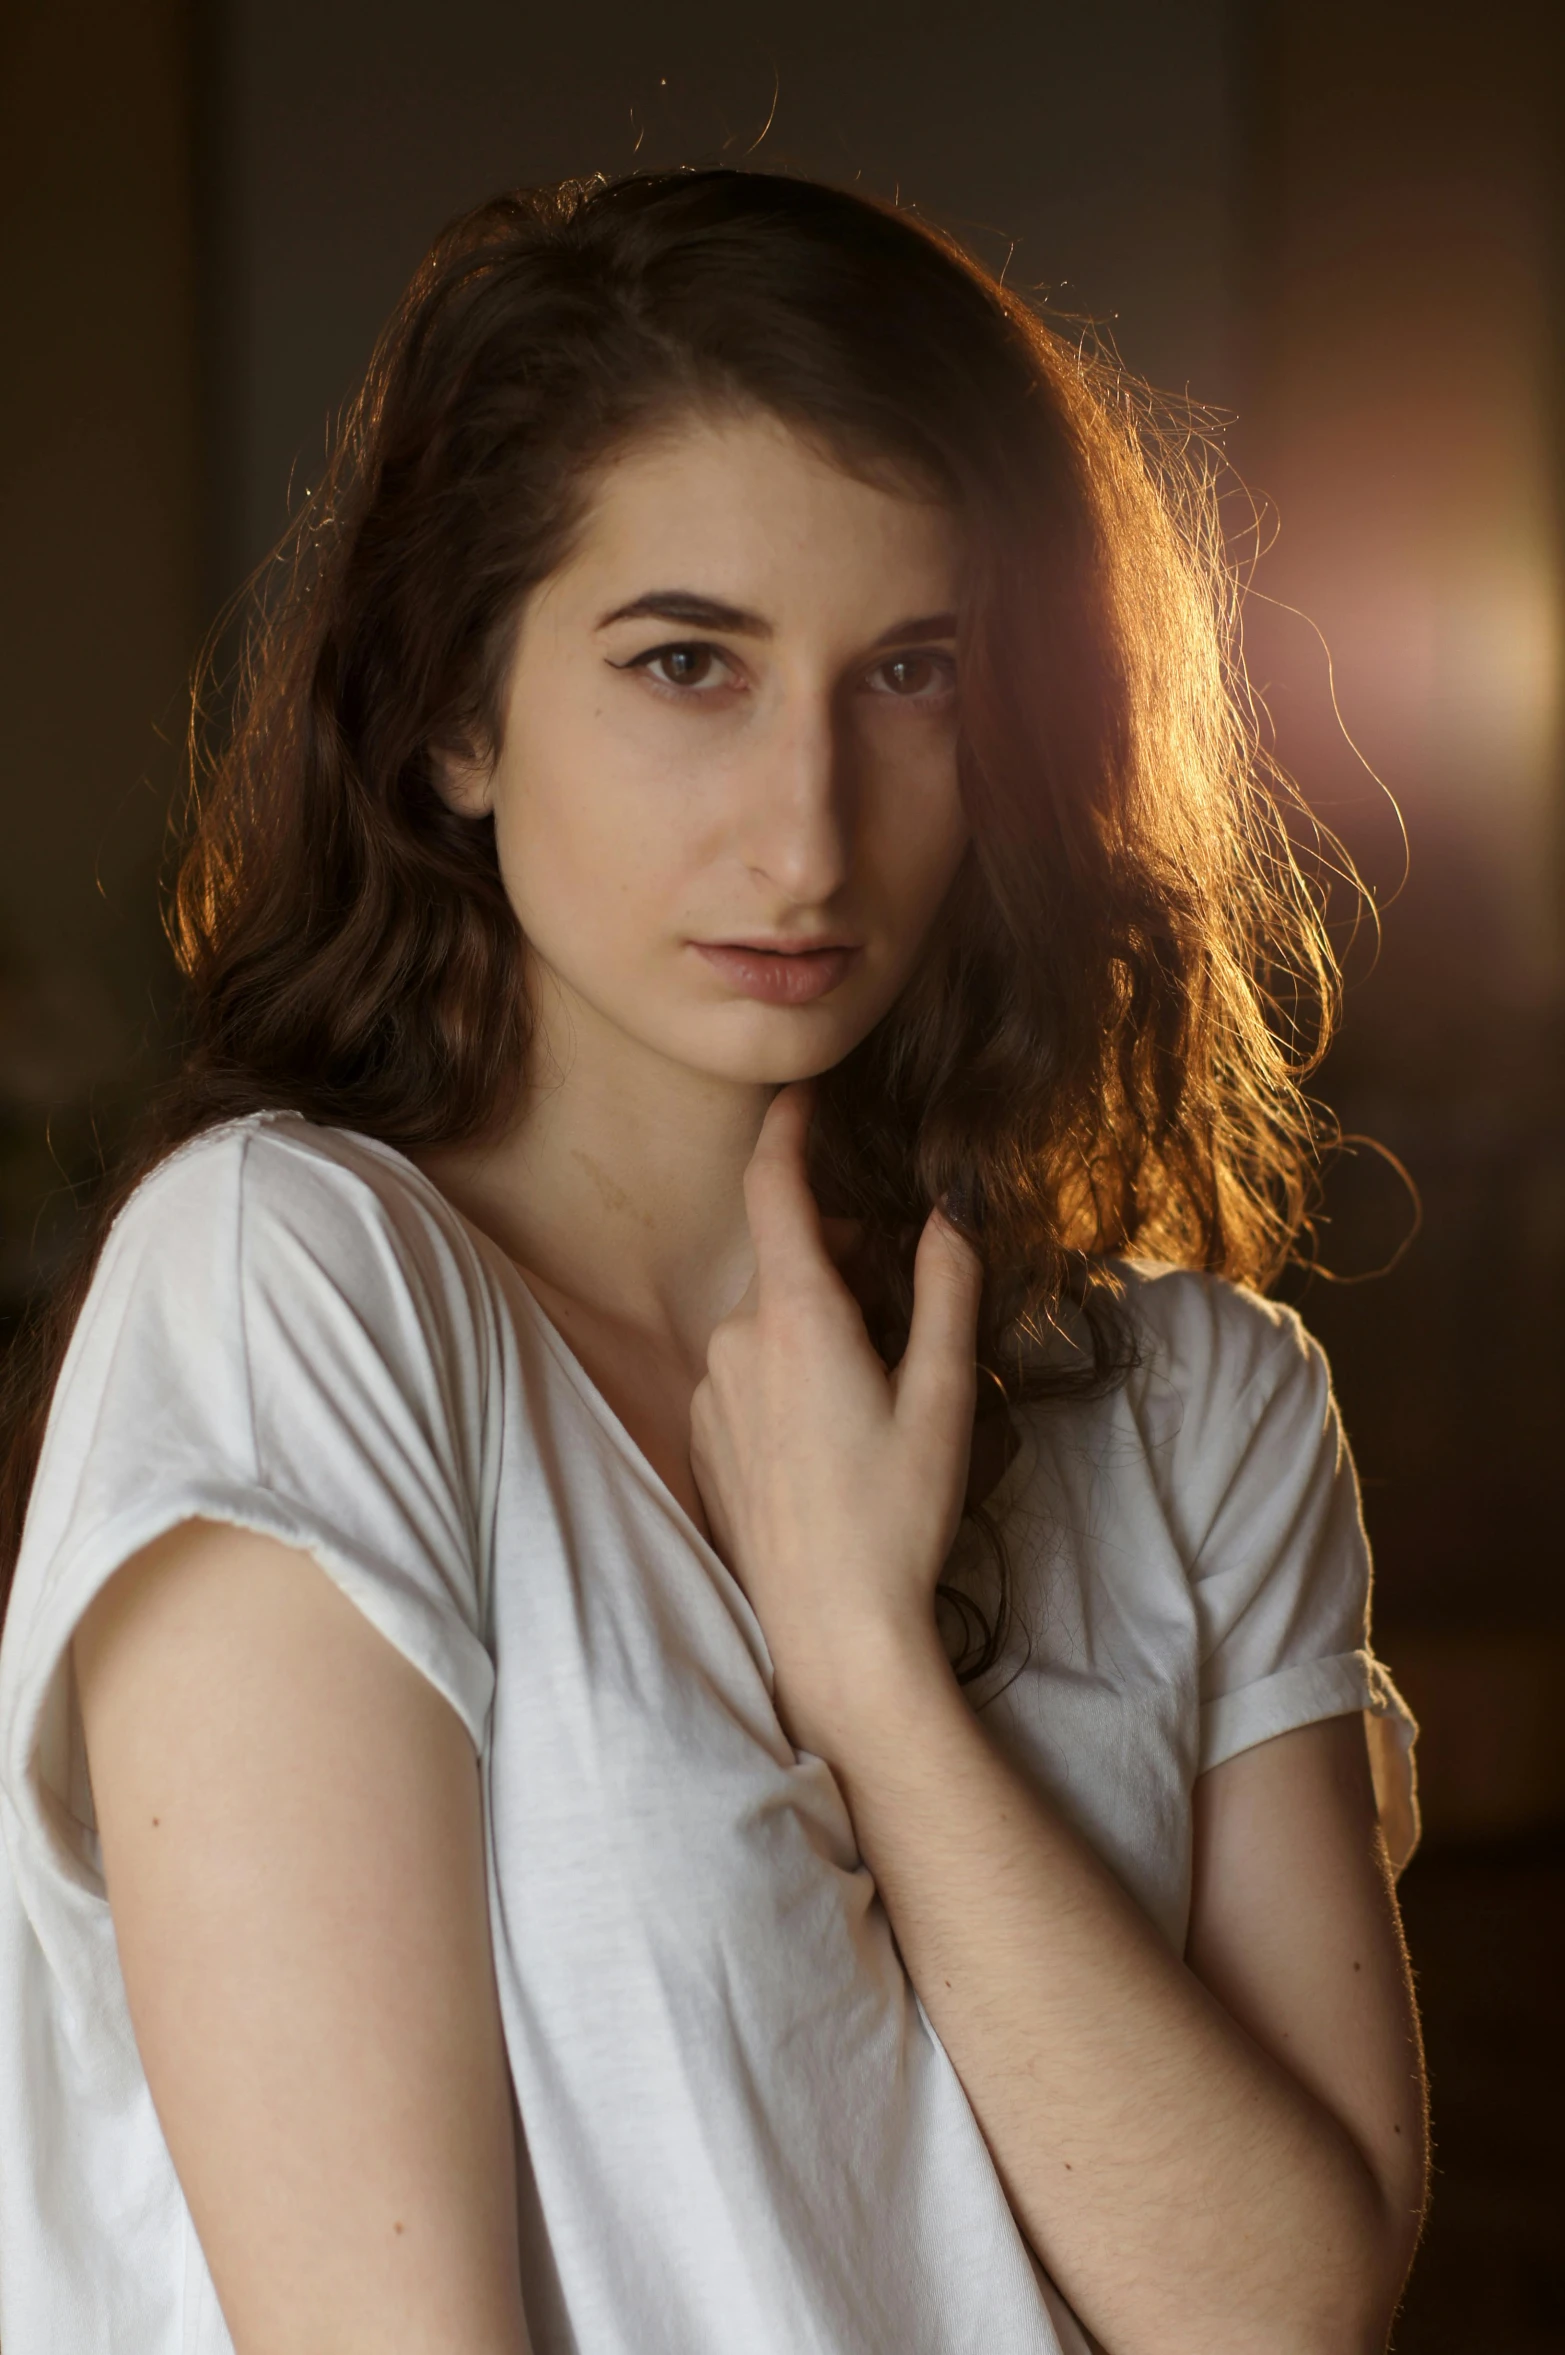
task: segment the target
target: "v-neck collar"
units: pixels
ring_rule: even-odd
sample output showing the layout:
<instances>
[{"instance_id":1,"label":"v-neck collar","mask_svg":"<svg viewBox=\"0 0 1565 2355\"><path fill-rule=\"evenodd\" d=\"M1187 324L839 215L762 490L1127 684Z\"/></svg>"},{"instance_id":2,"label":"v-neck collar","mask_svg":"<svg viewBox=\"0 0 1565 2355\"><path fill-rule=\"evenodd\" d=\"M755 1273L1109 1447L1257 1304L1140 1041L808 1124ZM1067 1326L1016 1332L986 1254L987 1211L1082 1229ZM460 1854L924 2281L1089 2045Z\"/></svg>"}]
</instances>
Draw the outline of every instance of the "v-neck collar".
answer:
<instances>
[{"instance_id":1,"label":"v-neck collar","mask_svg":"<svg viewBox=\"0 0 1565 2355\"><path fill-rule=\"evenodd\" d=\"M742 1586L631 1433L534 1292L521 1265L449 1198L408 1154L384 1141L358 1131L342 1130L408 1170L417 1183L449 1212L482 1255L491 1257L506 1283L507 1293L519 1292L532 1326L558 1364L562 1373L643 1485L649 1489L701 1558L717 1567L743 1596ZM1030 1417L1016 1418L1017 1446L996 1484L979 1503L983 1512L1003 1515L1012 1507L1035 1466L1036 1440Z\"/></svg>"}]
</instances>

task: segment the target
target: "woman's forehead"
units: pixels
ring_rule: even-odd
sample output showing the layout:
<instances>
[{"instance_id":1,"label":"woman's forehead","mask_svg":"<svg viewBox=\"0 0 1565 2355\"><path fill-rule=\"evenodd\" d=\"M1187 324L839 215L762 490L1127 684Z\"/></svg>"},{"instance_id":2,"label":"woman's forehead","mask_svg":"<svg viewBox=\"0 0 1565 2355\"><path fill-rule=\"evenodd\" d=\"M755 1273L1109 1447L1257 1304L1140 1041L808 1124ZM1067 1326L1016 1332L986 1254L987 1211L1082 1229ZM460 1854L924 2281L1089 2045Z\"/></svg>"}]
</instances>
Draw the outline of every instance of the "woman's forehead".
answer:
<instances>
[{"instance_id":1,"label":"woman's forehead","mask_svg":"<svg viewBox=\"0 0 1565 2355\"><path fill-rule=\"evenodd\" d=\"M593 608L594 623L657 590L682 590L762 619L775 628L822 609L894 607L925 612L942 610L954 600L960 551L956 520L948 506L890 478L877 483L840 462L817 441L765 412L740 412L726 415L696 414L625 446L597 474L569 559L556 577L556 593L570 608Z\"/></svg>"}]
</instances>

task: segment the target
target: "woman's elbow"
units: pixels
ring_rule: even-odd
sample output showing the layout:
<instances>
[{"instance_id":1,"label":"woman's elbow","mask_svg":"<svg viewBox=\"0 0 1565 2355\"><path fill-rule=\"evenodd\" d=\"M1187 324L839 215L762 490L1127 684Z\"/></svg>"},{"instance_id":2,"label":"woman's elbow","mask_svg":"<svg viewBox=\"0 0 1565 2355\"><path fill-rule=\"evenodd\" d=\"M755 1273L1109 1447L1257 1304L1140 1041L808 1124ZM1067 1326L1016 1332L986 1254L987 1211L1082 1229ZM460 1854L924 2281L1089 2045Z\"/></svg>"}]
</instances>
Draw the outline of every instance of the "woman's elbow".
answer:
<instances>
[{"instance_id":1,"label":"woman's elbow","mask_svg":"<svg viewBox=\"0 0 1565 2355\"><path fill-rule=\"evenodd\" d=\"M1329 2291L1319 2310L1311 2315L1297 2347L1297 2355L1385 2355L1422 2229L1424 2202L1422 2184L1415 2193L1402 2186L1381 2194L1333 2283L1320 2285Z\"/></svg>"}]
</instances>

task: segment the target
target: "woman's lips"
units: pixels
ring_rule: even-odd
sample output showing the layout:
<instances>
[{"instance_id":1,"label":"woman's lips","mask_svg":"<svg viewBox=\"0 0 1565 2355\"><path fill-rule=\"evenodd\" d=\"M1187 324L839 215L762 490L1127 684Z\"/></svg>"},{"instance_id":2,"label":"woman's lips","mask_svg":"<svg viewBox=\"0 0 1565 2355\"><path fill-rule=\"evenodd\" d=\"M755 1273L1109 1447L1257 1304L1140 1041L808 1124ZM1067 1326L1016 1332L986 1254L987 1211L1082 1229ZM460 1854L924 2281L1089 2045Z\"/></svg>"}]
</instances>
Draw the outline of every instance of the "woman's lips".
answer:
<instances>
[{"instance_id":1,"label":"woman's lips","mask_svg":"<svg viewBox=\"0 0 1565 2355\"><path fill-rule=\"evenodd\" d=\"M693 943L694 947L730 987L742 994L767 1003L801 1005L823 996L840 984L858 952L855 947L837 945L784 951L745 943Z\"/></svg>"}]
</instances>

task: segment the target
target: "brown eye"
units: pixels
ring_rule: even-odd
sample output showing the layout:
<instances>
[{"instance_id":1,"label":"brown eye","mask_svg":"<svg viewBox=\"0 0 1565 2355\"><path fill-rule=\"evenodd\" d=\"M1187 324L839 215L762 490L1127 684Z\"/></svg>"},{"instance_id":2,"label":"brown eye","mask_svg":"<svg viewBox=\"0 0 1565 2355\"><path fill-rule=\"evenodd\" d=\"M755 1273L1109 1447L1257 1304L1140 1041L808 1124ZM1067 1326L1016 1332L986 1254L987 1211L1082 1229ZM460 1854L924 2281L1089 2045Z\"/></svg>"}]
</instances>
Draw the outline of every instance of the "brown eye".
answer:
<instances>
[{"instance_id":1,"label":"brown eye","mask_svg":"<svg viewBox=\"0 0 1565 2355\"><path fill-rule=\"evenodd\" d=\"M943 700L954 684L952 666L949 659L927 653L911 652L890 658L879 666L873 677L882 684L882 690L901 700Z\"/></svg>"},{"instance_id":2,"label":"brown eye","mask_svg":"<svg viewBox=\"0 0 1565 2355\"><path fill-rule=\"evenodd\" d=\"M696 689L713 687L721 683L720 666L726 667L720 649L701 643L677 643L650 650L629 666L644 669L663 684L678 688Z\"/></svg>"}]
</instances>

